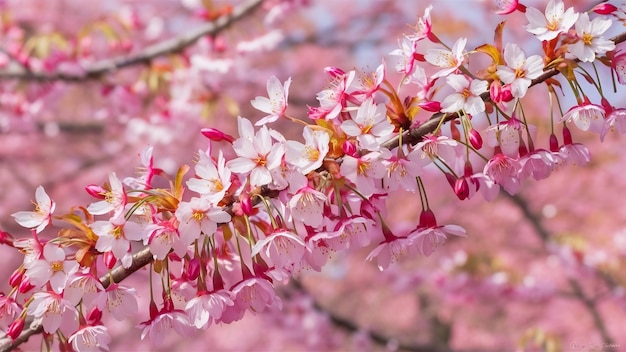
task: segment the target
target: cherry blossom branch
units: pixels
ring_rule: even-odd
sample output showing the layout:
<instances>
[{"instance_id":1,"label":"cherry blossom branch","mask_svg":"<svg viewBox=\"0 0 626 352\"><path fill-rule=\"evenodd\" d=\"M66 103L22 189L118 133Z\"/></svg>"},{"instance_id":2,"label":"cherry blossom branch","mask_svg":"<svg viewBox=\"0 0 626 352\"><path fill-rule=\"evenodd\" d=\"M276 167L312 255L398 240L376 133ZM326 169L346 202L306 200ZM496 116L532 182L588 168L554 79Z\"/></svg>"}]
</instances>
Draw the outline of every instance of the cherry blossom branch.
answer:
<instances>
[{"instance_id":1,"label":"cherry blossom branch","mask_svg":"<svg viewBox=\"0 0 626 352\"><path fill-rule=\"evenodd\" d=\"M597 302L585 293L579 281L573 278L569 278L568 283L573 292L573 296L581 302L589 312L596 328L602 337L603 343L611 345L615 342L608 332L604 321L597 307ZM505 192L501 192L504 194L520 209L535 231L542 241L543 244L546 245L551 236L549 231L545 227L539 216L531 211L527 201L519 195L510 195Z\"/></svg>"},{"instance_id":2,"label":"cherry blossom branch","mask_svg":"<svg viewBox=\"0 0 626 352\"><path fill-rule=\"evenodd\" d=\"M437 126L444 122L452 120L458 117L458 114L435 113L429 119L418 126L404 132L401 137L398 136L382 144L381 146L390 150L399 146L400 140L406 144L415 144L421 141L424 136L436 130ZM530 87L540 84L552 77L560 73L559 69L553 68L546 71L540 76L532 81ZM616 44L626 41L626 31L610 39ZM479 96L485 102L491 101L489 92L485 92Z\"/></svg>"},{"instance_id":3,"label":"cherry blossom branch","mask_svg":"<svg viewBox=\"0 0 626 352\"><path fill-rule=\"evenodd\" d=\"M234 8L231 14L222 16L215 20L180 35L147 47L137 53L99 61L84 67L82 73L67 73L58 71L50 73L31 71L22 66L12 66L8 69L0 71L0 80L15 79L33 81L61 81L78 82L87 80L96 79L121 69L141 64L145 64L158 57L178 52L190 46L204 36L217 34L237 21L251 13L262 4L263 0L247 0Z\"/></svg>"}]
</instances>

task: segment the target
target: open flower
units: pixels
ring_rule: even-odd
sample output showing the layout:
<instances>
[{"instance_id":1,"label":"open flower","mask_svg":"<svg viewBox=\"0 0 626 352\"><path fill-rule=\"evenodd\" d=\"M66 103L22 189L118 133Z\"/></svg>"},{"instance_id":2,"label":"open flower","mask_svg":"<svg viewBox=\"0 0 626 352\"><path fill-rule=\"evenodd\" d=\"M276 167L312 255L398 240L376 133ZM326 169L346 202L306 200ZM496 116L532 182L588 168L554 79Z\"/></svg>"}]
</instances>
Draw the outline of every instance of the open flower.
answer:
<instances>
[{"instance_id":1,"label":"open flower","mask_svg":"<svg viewBox=\"0 0 626 352\"><path fill-rule=\"evenodd\" d=\"M269 114L255 123L259 126L278 120L282 116L283 116L287 108L288 93L291 82L291 77L282 86L277 77L271 76L267 82L267 89L269 98L267 97L258 96L253 100L251 102L252 106L256 109Z\"/></svg>"},{"instance_id":2,"label":"open flower","mask_svg":"<svg viewBox=\"0 0 626 352\"><path fill-rule=\"evenodd\" d=\"M444 77L456 71L461 65L464 59L466 41L467 43L467 38L459 38L453 46L452 50L442 49L429 49L425 57L426 61L436 66L441 68L441 70L432 75L431 78Z\"/></svg>"},{"instance_id":3,"label":"open flower","mask_svg":"<svg viewBox=\"0 0 626 352\"><path fill-rule=\"evenodd\" d=\"M610 27L613 20L596 17L591 22L587 13L582 13L575 24L576 33L579 39L579 40L568 46L570 53L583 62L590 62L595 60L596 54L600 55L612 50L615 49L615 44L613 41L603 38L602 36Z\"/></svg>"},{"instance_id":4,"label":"open flower","mask_svg":"<svg viewBox=\"0 0 626 352\"><path fill-rule=\"evenodd\" d=\"M55 293L61 293L64 289L69 276L76 272L78 268L78 262L71 260L66 260L66 256L64 250L56 244L48 241L43 248L43 257L31 264L28 268L25 274L33 285L40 286L49 282L52 289Z\"/></svg>"},{"instance_id":5,"label":"open flower","mask_svg":"<svg viewBox=\"0 0 626 352\"><path fill-rule=\"evenodd\" d=\"M540 40L551 40L555 38L561 33L567 32L574 24L578 18L579 14L574 12L574 8L569 8L565 12L564 3L560 0L550 0L546 7L545 14L533 7L528 7L526 10L526 16L529 21L527 28L528 32L532 33Z\"/></svg>"},{"instance_id":6,"label":"open flower","mask_svg":"<svg viewBox=\"0 0 626 352\"><path fill-rule=\"evenodd\" d=\"M542 74L544 66L543 60L539 55L534 55L527 58L525 54L519 46L513 43L507 43L504 50L504 59L507 65L498 65L496 73L505 84L511 84L511 92L514 97L519 98L523 97L526 93L532 82L532 80L538 77Z\"/></svg>"},{"instance_id":7,"label":"open flower","mask_svg":"<svg viewBox=\"0 0 626 352\"><path fill-rule=\"evenodd\" d=\"M484 101L480 98L480 94L486 92L488 87L488 82L486 81L476 79L472 80L464 75L454 74L446 77L446 83L456 91L448 96L441 102L441 112L454 113L462 109L469 115L475 115L481 112L485 111L485 106Z\"/></svg>"},{"instance_id":8,"label":"open flower","mask_svg":"<svg viewBox=\"0 0 626 352\"><path fill-rule=\"evenodd\" d=\"M22 211L14 213L12 215L17 223L24 227L36 229L36 233L40 233L47 225L51 223L51 216L55 209L55 203L50 198L42 186L38 186L35 193L36 201L34 211Z\"/></svg>"}]
</instances>

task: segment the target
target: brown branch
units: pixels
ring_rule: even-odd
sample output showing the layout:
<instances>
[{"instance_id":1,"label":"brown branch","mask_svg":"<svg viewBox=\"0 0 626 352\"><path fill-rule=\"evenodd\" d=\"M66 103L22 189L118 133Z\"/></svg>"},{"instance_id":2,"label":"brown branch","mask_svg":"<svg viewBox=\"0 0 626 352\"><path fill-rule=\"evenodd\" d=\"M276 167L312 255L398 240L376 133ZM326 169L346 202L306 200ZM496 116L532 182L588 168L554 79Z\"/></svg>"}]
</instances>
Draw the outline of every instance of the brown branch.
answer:
<instances>
[{"instance_id":1,"label":"brown branch","mask_svg":"<svg viewBox=\"0 0 626 352\"><path fill-rule=\"evenodd\" d=\"M19 66L12 66L8 69L0 71L0 80L15 79L33 81L58 81L79 82L87 80L96 79L121 69L141 64L146 64L158 57L179 52L191 45L204 36L217 34L250 13L262 4L263 0L247 0L233 9L230 15L223 16L212 22L207 23L195 29L180 35L147 47L135 54L102 60L84 67L82 73L66 73L57 71L50 73L32 71Z\"/></svg>"},{"instance_id":2,"label":"brown branch","mask_svg":"<svg viewBox=\"0 0 626 352\"><path fill-rule=\"evenodd\" d=\"M614 344L614 340L610 335L607 329L604 321L597 307L597 302L585 293L579 281L573 278L568 279L568 283L573 292L573 297L580 301L588 311L592 318L595 326L600 334L604 344L610 345ZM505 192L503 192L523 213L527 221L529 221L538 236L544 245L546 245L550 238L550 233L546 228L538 215L532 212L526 200L519 195L510 195Z\"/></svg>"}]
</instances>

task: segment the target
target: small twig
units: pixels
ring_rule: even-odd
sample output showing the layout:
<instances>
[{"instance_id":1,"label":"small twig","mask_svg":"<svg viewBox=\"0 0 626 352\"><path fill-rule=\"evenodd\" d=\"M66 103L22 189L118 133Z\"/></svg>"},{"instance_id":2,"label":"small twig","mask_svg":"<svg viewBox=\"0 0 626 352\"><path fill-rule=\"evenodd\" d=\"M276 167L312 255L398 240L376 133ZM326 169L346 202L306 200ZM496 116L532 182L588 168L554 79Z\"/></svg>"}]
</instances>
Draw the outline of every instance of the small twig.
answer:
<instances>
[{"instance_id":1,"label":"small twig","mask_svg":"<svg viewBox=\"0 0 626 352\"><path fill-rule=\"evenodd\" d=\"M216 20L205 24L195 29L172 38L147 47L135 54L102 60L84 67L82 73L66 73L57 71L50 73L29 71L22 67L13 67L0 71L0 80L13 79L36 81L57 81L80 82L93 79L97 79L105 75L122 69L140 64L145 64L158 57L179 52L191 45L204 36L216 34L225 29L238 20L247 15L261 5L262 0L248 0L234 8L231 14L220 17Z\"/></svg>"}]
</instances>

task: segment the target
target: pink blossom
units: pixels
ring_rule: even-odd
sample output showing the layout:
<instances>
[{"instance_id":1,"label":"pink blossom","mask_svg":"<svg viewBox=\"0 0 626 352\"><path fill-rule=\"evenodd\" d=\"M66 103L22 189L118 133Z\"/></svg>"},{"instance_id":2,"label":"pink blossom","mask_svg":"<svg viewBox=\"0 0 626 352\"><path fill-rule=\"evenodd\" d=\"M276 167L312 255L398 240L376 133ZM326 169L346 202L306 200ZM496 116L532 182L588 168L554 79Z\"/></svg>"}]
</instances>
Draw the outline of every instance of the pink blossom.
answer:
<instances>
[{"instance_id":1,"label":"pink blossom","mask_svg":"<svg viewBox=\"0 0 626 352\"><path fill-rule=\"evenodd\" d=\"M328 133L324 131L314 131L308 126L303 129L303 134L305 141L305 145L297 141L286 141L285 146L285 161L290 164L295 166L298 170L300 172L305 175L313 171L322 166L323 161L329 150L329 145L330 137Z\"/></svg>"},{"instance_id":2,"label":"pink blossom","mask_svg":"<svg viewBox=\"0 0 626 352\"><path fill-rule=\"evenodd\" d=\"M90 204L87 210L94 215L101 215L113 211L114 213L113 217L117 217L123 213L127 200L127 196L122 184L122 183L114 172L111 172L109 176L110 191L98 186L91 186L87 188L88 192L93 196L95 196L104 200ZM94 189L94 192L90 192L90 189Z\"/></svg>"},{"instance_id":3,"label":"pink blossom","mask_svg":"<svg viewBox=\"0 0 626 352\"><path fill-rule=\"evenodd\" d=\"M375 104L372 99L367 99L358 107L356 116L343 122L340 127L349 136L356 137L361 148L367 150L375 151L380 148L380 144L390 138L394 130L394 127L387 118L384 104Z\"/></svg>"},{"instance_id":4,"label":"pink blossom","mask_svg":"<svg viewBox=\"0 0 626 352\"><path fill-rule=\"evenodd\" d=\"M25 274L33 285L38 287L48 283L54 292L60 294L64 289L69 276L75 273L78 268L78 263L73 260L66 260L65 251L55 243L49 242L43 246L43 257L36 261L28 267Z\"/></svg>"},{"instance_id":5,"label":"pink blossom","mask_svg":"<svg viewBox=\"0 0 626 352\"><path fill-rule=\"evenodd\" d=\"M274 169L280 166L285 151L283 143L273 143L270 133L266 126L262 126L252 139L242 136L233 142L233 147L238 157L227 162L226 166L234 172L242 174L250 173L250 182L251 186L261 186L269 184L272 180L270 170Z\"/></svg>"},{"instance_id":6,"label":"pink blossom","mask_svg":"<svg viewBox=\"0 0 626 352\"><path fill-rule=\"evenodd\" d=\"M69 337L68 342L72 344L72 348L77 352L99 352L103 350L109 351L109 345L111 342L111 338L106 327L102 325L98 325L94 326L85 326L77 331Z\"/></svg>"},{"instance_id":7,"label":"pink blossom","mask_svg":"<svg viewBox=\"0 0 626 352\"><path fill-rule=\"evenodd\" d=\"M113 283L106 288L106 309L116 320L121 321L136 314L138 310L138 306L136 298L136 290L133 288Z\"/></svg>"},{"instance_id":8,"label":"pink blossom","mask_svg":"<svg viewBox=\"0 0 626 352\"><path fill-rule=\"evenodd\" d=\"M456 141L446 136L440 136L430 135L424 137L422 141L417 144L413 150L408 154L407 158L413 162L417 163L423 167L430 163L433 159L440 159L449 164L453 164L457 159L457 149L459 145Z\"/></svg>"},{"instance_id":9,"label":"pink blossom","mask_svg":"<svg viewBox=\"0 0 626 352\"><path fill-rule=\"evenodd\" d=\"M429 158L410 160L406 157L399 157L394 155L384 162L387 171L382 183L386 189L390 191L398 189L402 189L406 191L415 192L417 189L417 185L416 178L422 174L423 166L431 162ZM422 161L423 165L419 163Z\"/></svg>"},{"instance_id":10,"label":"pink blossom","mask_svg":"<svg viewBox=\"0 0 626 352\"><path fill-rule=\"evenodd\" d=\"M618 49L614 55L611 61L611 66L617 77L618 82L623 85L626 84L626 52L620 52Z\"/></svg>"},{"instance_id":11,"label":"pink blossom","mask_svg":"<svg viewBox=\"0 0 626 352\"><path fill-rule=\"evenodd\" d=\"M185 312L181 310L164 309L149 320L141 323L138 327L143 329L141 335L142 340L148 338L153 346L159 346L172 329L177 332L180 336L188 338L194 337L197 331L193 325L189 321Z\"/></svg>"},{"instance_id":12,"label":"pink blossom","mask_svg":"<svg viewBox=\"0 0 626 352\"><path fill-rule=\"evenodd\" d=\"M612 20L599 17L590 20L587 13L581 13L575 24L576 34L579 40L568 46L569 52L583 62L590 62L595 60L596 56L604 54L615 49L615 43L601 36L609 29L612 24Z\"/></svg>"},{"instance_id":13,"label":"pink blossom","mask_svg":"<svg viewBox=\"0 0 626 352\"><path fill-rule=\"evenodd\" d=\"M178 229L171 219L167 221L160 221L157 223L149 225L146 230L149 234L148 238L144 238L144 244L148 244L149 248L155 259L164 260L169 253L173 248L175 254L181 257L184 256L188 246L188 243L181 241Z\"/></svg>"},{"instance_id":14,"label":"pink blossom","mask_svg":"<svg viewBox=\"0 0 626 352\"><path fill-rule=\"evenodd\" d=\"M253 257L259 253L264 253L264 259L273 263L276 269L289 268L293 265L299 263L304 255L305 249L305 242L295 233L291 231L283 229L278 229L273 231L270 235L256 243L252 249L251 255Z\"/></svg>"},{"instance_id":15,"label":"pink blossom","mask_svg":"<svg viewBox=\"0 0 626 352\"><path fill-rule=\"evenodd\" d=\"M532 175L537 180L541 180L547 178L559 161L558 153L556 154L543 149L539 149L521 157L520 160L521 167L520 172L520 178L524 178Z\"/></svg>"},{"instance_id":16,"label":"pink blossom","mask_svg":"<svg viewBox=\"0 0 626 352\"><path fill-rule=\"evenodd\" d=\"M341 172L344 177L354 183L359 191L365 196L369 196L376 192L376 180L379 180L383 178L386 170L381 158L380 160L381 152L371 152L363 156L357 158L347 155L345 156L341 165Z\"/></svg>"},{"instance_id":17,"label":"pink blossom","mask_svg":"<svg viewBox=\"0 0 626 352\"><path fill-rule=\"evenodd\" d=\"M375 257L377 260L377 266L380 271L382 271L388 267L392 261L394 261L408 253L413 241L405 237L399 237L393 236L393 237L382 242L368 254L366 260L372 261Z\"/></svg>"},{"instance_id":18,"label":"pink blossom","mask_svg":"<svg viewBox=\"0 0 626 352\"><path fill-rule=\"evenodd\" d=\"M603 141L607 132L617 130L618 132L623 134L626 133L626 109L622 108L615 109L613 107L607 116L600 135L601 141Z\"/></svg>"},{"instance_id":19,"label":"pink blossom","mask_svg":"<svg viewBox=\"0 0 626 352\"><path fill-rule=\"evenodd\" d=\"M417 42L407 37L403 37L399 44L400 48L398 48L390 52L389 55L400 57L395 67L397 72L405 73L405 75L409 75L413 73L415 68L421 68L416 64L418 60L416 59L421 55L417 53Z\"/></svg>"},{"instance_id":20,"label":"pink blossom","mask_svg":"<svg viewBox=\"0 0 626 352\"><path fill-rule=\"evenodd\" d=\"M81 272L75 274L68 280L68 284L63 293L65 299L74 305L78 305L82 299L82 304L89 310L97 306L102 307L106 301L106 295L104 287L98 278L92 272L80 273Z\"/></svg>"},{"instance_id":21,"label":"pink blossom","mask_svg":"<svg viewBox=\"0 0 626 352\"><path fill-rule=\"evenodd\" d=\"M431 76L431 78L444 77L456 71L460 67L464 60L465 56L465 46L468 38L459 38L453 46L451 50L443 49L429 49L424 57L426 61L435 66L436 66L442 69Z\"/></svg>"},{"instance_id":22,"label":"pink blossom","mask_svg":"<svg viewBox=\"0 0 626 352\"><path fill-rule=\"evenodd\" d=\"M526 7L524 5L520 4L518 0L497 0L496 2L498 6L498 10L493 11L495 14L504 15L512 13L517 10L524 12L526 11Z\"/></svg>"},{"instance_id":23,"label":"pink blossom","mask_svg":"<svg viewBox=\"0 0 626 352\"><path fill-rule=\"evenodd\" d=\"M484 111L485 111L485 104L480 95L488 90L488 82L486 81L475 79L471 79L464 75L453 74L446 77L447 84L453 88L455 92L447 96L441 103L441 112L454 113L460 110L464 110L468 115L475 115Z\"/></svg>"},{"instance_id":24,"label":"pink blossom","mask_svg":"<svg viewBox=\"0 0 626 352\"><path fill-rule=\"evenodd\" d=\"M429 209L422 211L420 218L420 222L417 228L406 237L416 246L422 255L430 256L439 245L444 245L448 235L466 237L466 231L461 226L455 225L438 225L434 213Z\"/></svg>"},{"instance_id":25,"label":"pink blossom","mask_svg":"<svg viewBox=\"0 0 626 352\"><path fill-rule=\"evenodd\" d=\"M504 50L504 59L507 65L498 65L496 73L505 84L510 84L513 97L522 98L526 93L532 82L532 80L540 76L543 72L544 65L543 60L539 55L533 55L527 58L525 54L519 46L513 43L507 43Z\"/></svg>"},{"instance_id":26,"label":"pink blossom","mask_svg":"<svg viewBox=\"0 0 626 352\"><path fill-rule=\"evenodd\" d=\"M426 38L431 38L432 34L431 32L432 28L430 12L432 11L432 5L428 5L424 11L424 15L418 18L416 26L411 27L415 29L414 34L408 35L407 38L415 42L417 42Z\"/></svg>"},{"instance_id":27,"label":"pink blossom","mask_svg":"<svg viewBox=\"0 0 626 352\"><path fill-rule=\"evenodd\" d=\"M271 76L267 82L267 90L269 98L258 96L253 100L251 102L252 106L259 110L268 114L268 115L263 118L256 123L257 126L261 126L273 122L277 121L280 117L284 115L287 108L287 103L289 91L289 87L291 83L291 77L282 86L277 77Z\"/></svg>"},{"instance_id":28,"label":"pink blossom","mask_svg":"<svg viewBox=\"0 0 626 352\"><path fill-rule=\"evenodd\" d=\"M16 222L22 226L28 228L32 228L36 229L36 233L39 233L44 230L46 226L50 224L52 220L52 214L55 209L55 202L52 201L42 186L38 186L35 194L36 202L34 211L20 211L12 214Z\"/></svg>"},{"instance_id":29,"label":"pink blossom","mask_svg":"<svg viewBox=\"0 0 626 352\"><path fill-rule=\"evenodd\" d=\"M252 276L241 281L231 288L233 300L235 304L234 306L240 310L249 310L255 313L259 313L265 311L266 308L276 305L280 307L282 304L279 297L277 297L272 284L266 279L259 277Z\"/></svg>"},{"instance_id":30,"label":"pink blossom","mask_svg":"<svg viewBox=\"0 0 626 352\"><path fill-rule=\"evenodd\" d=\"M144 230L142 226L132 221L126 221L123 216L111 218L109 221L96 221L90 226L93 231L98 237L95 248L101 252L106 252L111 251L117 259L122 259L130 250L130 241L139 241L143 239Z\"/></svg>"},{"instance_id":31,"label":"pink blossom","mask_svg":"<svg viewBox=\"0 0 626 352\"><path fill-rule=\"evenodd\" d=\"M597 133L601 133L604 127L606 110L602 106L590 103L587 98L583 103L573 107L567 112L563 116L560 120L560 122L572 122L580 129L584 131L591 131Z\"/></svg>"},{"instance_id":32,"label":"pink blossom","mask_svg":"<svg viewBox=\"0 0 626 352\"><path fill-rule=\"evenodd\" d=\"M299 189L288 202L287 206L291 211L292 217L296 220L301 221L305 224L310 226L317 227L322 224L323 218L323 208L328 198L322 193L314 189L307 184L306 184Z\"/></svg>"},{"instance_id":33,"label":"pink blossom","mask_svg":"<svg viewBox=\"0 0 626 352\"><path fill-rule=\"evenodd\" d=\"M194 197L188 202L180 202L175 213L176 218L179 220L180 224L178 229L180 234L180 239L184 245L188 245L200 237L201 234L211 236L216 232L218 223L228 223L232 217L221 208L210 203L208 199Z\"/></svg>"},{"instance_id":34,"label":"pink blossom","mask_svg":"<svg viewBox=\"0 0 626 352\"><path fill-rule=\"evenodd\" d=\"M15 319L18 313L20 313L22 310L13 297L7 296L0 292L0 329L6 331L8 327Z\"/></svg>"},{"instance_id":35,"label":"pink blossom","mask_svg":"<svg viewBox=\"0 0 626 352\"><path fill-rule=\"evenodd\" d=\"M201 158L195 166L195 171L198 178L192 178L187 181L187 187L191 190L198 193L209 200L212 204L218 204L223 198L231 185L231 170L225 166L226 161L221 150L220 150L216 164L211 158Z\"/></svg>"},{"instance_id":36,"label":"pink blossom","mask_svg":"<svg viewBox=\"0 0 626 352\"><path fill-rule=\"evenodd\" d=\"M37 319L42 319L42 325L45 332L50 334L54 333L60 328L64 334L68 334L73 333L78 327L78 312L74 306L68 301L62 298L59 294L52 292L37 292L33 294L33 299L27 307L27 314L34 316Z\"/></svg>"},{"instance_id":37,"label":"pink blossom","mask_svg":"<svg viewBox=\"0 0 626 352\"><path fill-rule=\"evenodd\" d=\"M554 39L561 33L566 33L574 24L578 18L579 14L575 12L573 8L569 8L565 12L564 3L560 0L550 0L546 6L545 15L537 9L529 6L526 10L526 16L529 22L527 28L528 32L532 33L541 41Z\"/></svg>"},{"instance_id":38,"label":"pink blossom","mask_svg":"<svg viewBox=\"0 0 626 352\"><path fill-rule=\"evenodd\" d=\"M134 178L128 177L124 179L123 183L132 188L137 189L152 189L152 179L163 172L162 170L154 167L154 159L152 155L153 151L153 146L146 146L142 151L140 155L142 165L145 169L138 177Z\"/></svg>"},{"instance_id":39,"label":"pink blossom","mask_svg":"<svg viewBox=\"0 0 626 352\"><path fill-rule=\"evenodd\" d=\"M497 184L501 185L509 194L514 194L518 192L520 188L519 172L521 168L520 163L516 160L505 155L500 152L494 155L487 163L484 168L483 173Z\"/></svg>"},{"instance_id":40,"label":"pink blossom","mask_svg":"<svg viewBox=\"0 0 626 352\"><path fill-rule=\"evenodd\" d=\"M214 321L218 322L227 306L233 306L234 303L229 292L223 289L213 292L206 292L198 293L198 296L193 298L187 302L185 309L189 317L191 323L198 329L206 329Z\"/></svg>"},{"instance_id":41,"label":"pink blossom","mask_svg":"<svg viewBox=\"0 0 626 352\"><path fill-rule=\"evenodd\" d=\"M320 107L313 116L310 112L309 117L313 119L317 119L322 118L328 120L332 120L337 117L346 105L349 94L346 92L351 85L356 75L355 71L350 71L346 73L335 75L330 88L323 90L317 94L317 99L320 103ZM329 71L329 67L325 70Z\"/></svg>"}]
</instances>

